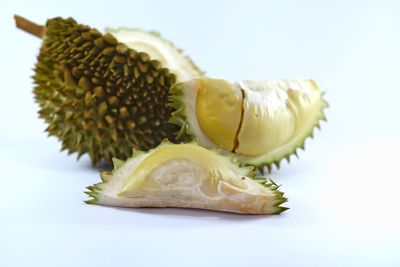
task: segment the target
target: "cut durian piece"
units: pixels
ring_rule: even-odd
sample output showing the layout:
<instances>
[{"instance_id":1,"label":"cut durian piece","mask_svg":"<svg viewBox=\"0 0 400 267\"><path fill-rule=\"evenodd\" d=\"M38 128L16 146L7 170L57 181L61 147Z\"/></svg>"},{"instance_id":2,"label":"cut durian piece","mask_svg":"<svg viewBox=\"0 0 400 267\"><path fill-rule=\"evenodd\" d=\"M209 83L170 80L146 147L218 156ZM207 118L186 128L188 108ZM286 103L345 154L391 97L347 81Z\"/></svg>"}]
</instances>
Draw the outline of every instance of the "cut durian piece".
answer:
<instances>
[{"instance_id":1,"label":"cut durian piece","mask_svg":"<svg viewBox=\"0 0 400 267\"><path fill-rule=\"evenodd\" d=\"M246 81L230 83L222 80L203 77L176 84L172 87L172 99L175 111L170 121L181 126L180 136L187 135L191 138L198 139L200 144L208 148L221 147L224 153L235 153L243 164L257 166L262 172L266 166L270 171L274 163L279 168L280 161L285 158L289 160L290 155L295 154L298 147L304 148L305 139L313 134L313 129L319 126L320 120L325 120L324 109L329 105L323 98L323 94L313 80L307 79L294 79L263 81Z\"/></svg>"},{"instance_id":2,"label":"cut durian piece","mask_svg":"<svg viewBox=\"0 0 400 267\"><path fill-rule=\"evenodd\" d=\"M269 179L255 177L251 167L239 167L232 157L223 156L214 151L208 150L194 143L180 144L162 143L158 147L147 152L135 152L133 157L124 162L116 161L114 170L110 173L102 173L102 182L87 188L91 191L86 193L93 198L86 203L112 206L131 207L175 207L204 209L252 214L276 214L288 209L280 205L287 200L279 190L277 185Z\"/></svg>"},{"instance_id":3,"label":"cut durian piece","mask_svg":"<svg viewBox=\"0 0 400 267\"><path fill-rule=\"evenodd\" d=\"M175 47L173 43L163 38L159 33L144 31L139 29L123 28L114 29L108 28L105 30L113 35L121 42L126 44L130 48L135 50L144 52L150 55L150 57L161 62L163 66L167 68L177 76L177 81L179 82L191 79L204 74L185 53L180 49Z\"/></svg>"}]
</instances>

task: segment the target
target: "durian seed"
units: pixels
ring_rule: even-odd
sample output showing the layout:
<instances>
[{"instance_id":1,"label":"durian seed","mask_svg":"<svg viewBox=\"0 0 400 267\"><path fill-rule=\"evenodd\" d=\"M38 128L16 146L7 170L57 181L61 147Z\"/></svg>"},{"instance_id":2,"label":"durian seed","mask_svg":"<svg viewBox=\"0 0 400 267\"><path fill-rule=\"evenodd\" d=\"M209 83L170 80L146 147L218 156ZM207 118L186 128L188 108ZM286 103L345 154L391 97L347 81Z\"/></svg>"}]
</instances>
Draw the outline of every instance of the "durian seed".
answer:
<instances>
[{"instance_id":1,"label":"durian seed","mask_svg":"<svg viewBox=\"0 0 400 267\"><path fill-rule=\"evenodd\" d=\"M85 76L82 76L79 81L78 84L78 86L86 91L89 91L91 87L90 82Z\"/></svg>"},{"instance_id":2,"label":"durian seed","mask_svg":"<svg viewBox=\"0 0 400 267\"><path fill-rule=\"evenodd\" d=\"M105 41L110 44L112 45L116 45L118 42L116 38L110 34L108 33L106 33L103 37L104 41Z\"/></svg>"},{"instance_id":3,"label":"durian seed","mask_svg":"<svg viewBox=\"0 0 400 267\"><path fill-rule=\"evenodd\" d=\"M121 43L116 46L116 51L119 53L124 55L125 54L128 52L128 47L125 45Z\"/></svg>"},{"instance_id":4,"label":"durian seed","mask_svg":"<svg viewBox=\"0 0 400 267\"><path fill-rule=\"evenodd\" d=\"M102 87L100 86L99 86L94 89L94 90L96 97L101 98L104 96L104 91Z\"/></svg>"},{"instance_id":5,"label":"durian seed","mask_svg":"<svg viewBox=\"0 0 400 267\"><path fill-rule=\"evenodd\" d=\"M113 47L108 47L106 48L102 51L103 55L111 55L113 52L114 54L115 48ZM108 59L104 59L107 61L108 61Z\"/></svg>"}]
</instances>

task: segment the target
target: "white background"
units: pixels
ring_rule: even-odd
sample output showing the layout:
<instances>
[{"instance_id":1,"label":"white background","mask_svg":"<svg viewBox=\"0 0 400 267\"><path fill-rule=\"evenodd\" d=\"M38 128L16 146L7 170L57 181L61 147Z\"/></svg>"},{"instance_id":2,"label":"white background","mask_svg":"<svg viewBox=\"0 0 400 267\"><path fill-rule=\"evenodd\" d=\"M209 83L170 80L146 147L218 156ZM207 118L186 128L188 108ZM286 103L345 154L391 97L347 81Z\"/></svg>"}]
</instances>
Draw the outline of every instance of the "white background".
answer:
<instances>
[{"instance_id":1,"label":"white background","mask_svg":"<svg viewBox=\"0 0 400 267\"><path fill-rule=\"evenodd\" d=\"M398 1L116 1L70 1L1 1L0 12L0 128L0 266L322 266L400 266L399 162L400 140L400 5ZM82 202L87 198L83 193L85 187L100 180L97 171L91 167L87 156L77 163L75 157L59 152L60 145L56 139L46 137L44 124L37 116L38 107L33 100L31 75L41 40L15 29L12 16L15 12L41 23L53 16L73 16L78 21L98 28L128 26L158 31L186 51L209 76L232 80L249 79L256 80L305 76L316 79L331 105L327 111L328 123L323 123L314 140L307 140L306 151L271 175L288 195L290 210L279 216L247 216L205 211L174 209L124 209L87 205Z\"/></svg>"}]
</instances>

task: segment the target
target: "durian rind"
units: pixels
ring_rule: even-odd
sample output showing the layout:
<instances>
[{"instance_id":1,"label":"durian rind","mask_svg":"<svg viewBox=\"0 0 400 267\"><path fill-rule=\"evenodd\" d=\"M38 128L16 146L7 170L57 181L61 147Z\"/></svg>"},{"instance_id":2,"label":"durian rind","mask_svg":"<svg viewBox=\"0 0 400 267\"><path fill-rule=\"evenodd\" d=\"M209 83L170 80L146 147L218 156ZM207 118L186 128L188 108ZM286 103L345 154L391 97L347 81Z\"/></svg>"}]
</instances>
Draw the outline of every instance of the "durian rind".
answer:
<instances>
[{"instance_id":1,"label":"durian rind","mask_svg":"<svg viewBox=\"0 0 400 267\"><path fill-rule=\"evenodd\" d=\"M176 76L156 60L152 60L148 54L130 49L125 45L119 42L110 34L102 34L98 31L85 25L79 24L73 19L53 18L46 23L45 34L33 77L35 84L34 92L36 100L40 107L39 116L45 120L49 125L46 131L51 135L58 137L62 143L62 150L67 150L69 154L77 151L79 157L86 153L90 155L93 165L103 159L110 163L113 157L124 159L129 157L133 148L148 149L157 145L165 138L173 140L176 127L168 123L172 110L168 102L169 89L176 80Z\"/></svg>"}]
</instances>

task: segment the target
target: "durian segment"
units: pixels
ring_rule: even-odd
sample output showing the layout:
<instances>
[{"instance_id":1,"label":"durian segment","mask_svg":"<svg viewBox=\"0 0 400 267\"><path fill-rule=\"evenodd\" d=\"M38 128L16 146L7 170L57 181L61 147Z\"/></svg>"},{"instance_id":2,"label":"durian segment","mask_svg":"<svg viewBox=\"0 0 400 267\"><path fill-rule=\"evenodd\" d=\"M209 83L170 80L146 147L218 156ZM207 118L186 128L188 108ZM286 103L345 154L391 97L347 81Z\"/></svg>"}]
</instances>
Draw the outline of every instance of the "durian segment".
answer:
<instances>
[{"instance_id":1,"label":"durian segment","mask_svg":"<svg viewBox=\"0 0 400 267\"><path fill-rule=\"evenodd\" d=\"M45 28L45 34L33 77L35 84L34 95L40 107L39 115L48 123L47 133L57 137L62 141L62 148L70 153L77 152L79 157L87 152L94 165L102 159L110 162L113 157L124 159L128 158L133 148L147 149L157 146L165 137L173 141L177 127L168 123L172 110L169 103L169 89L176 81L176 76L147 54L143 52L130 49L110 34L102 34L95 29L85 25L79 24L71 18L66 19L56 18L47 21Z\"/></svg>"},{"instance_id":2,"label":"durian segment","mask_svg":"<svg viewBox=\"0 0 400 267\"><path fill-rule=\"evenodd\" d=\"M270 171L273 163L279 168L280 161L285 158L289 160L290 155L295 154L298 147L304 148L305 139L312 135L314 127L319 127L320 120L325 120L324 109L329 105L323 98L323 94L313 80L305 79L293 79L269 81L246 81L233 83L231 87L237 91L241 91L243 96L241 103L242 110L241 119L235 140L235 149L217 142L210 134L211 130L206 130L201 124L201 120L195 106L199 98L199 85L198 78L187 82L175 84L171 90L171 97L175 110L170 120L181 128L178 136L183 136L187 139L197 139L201 145L207 148L213 148L218 147L223 148L222 152L226 154L233 152L237 154L238 158L243 164L257 166L262 172L265 165ZM219 135L220 139L226 138L231 141L226 132L222 131L225 121L213 123L214 135ZM224 105L215 105L215 114L224 114L227 109ZM207 79L209 88L213 82L216 87L219 80ZM226 114L220 116L222 119Z\"/></svg>"},{"instance_id":3,"label":"durian segment","mask_svg":"<svg viewBox=\"0 0 400 267\"><path fill-rule=\"evenodd\" d=\"M234 151L240 156L240 160L247 164L255 165L275 163L279 164L280 160L295 152L298 147L302 147L306 138L311 135L314 128L318 125L320 120L324 118L323 109L327 106L327 102L322 98L322 94L316 83L312 80L306 79L289 79L285 80L263 81L258 82L252 81L248 81L238 82L244 93L242 126L239 131L238 138L238 146Z\"/></svg>"},{"instance_id":4,"label":"durian segment","mask_svg":"<svg viewBox=\"0 0 400 267\"><path fill-rule=\"evenodd\" d=\"M163 143L158 147L146 153L142 152L129 159L121 166L111 173L103 174L101 183L88 187L90 191L86 193L93 198L86 203L127 207L173 207L194 208L253 214L273 214L280 213L288 208L280 206L287 200L279 190L277 185L268 179L255 178L251 167L240 167L229 157L222 156L213 151L208 150L194 143L186 144L179 144Z\"/></svg>"},{"instance_id":5,"label":"durian segment","mask_svg":"<svg viewBox=\"0 0 400 267\"><path fill-rule=\"evenodd\" d=\"M201 129L206 136L217 146L229 151L232 151L236 145L236 138L241 120L242 116L242 94L241 90L225 80L219 79L202 78L197 80L198 84L198 89L196 105L196 112L198 121Z\"/></svg>"},{"instance_id":6,"label":"durian segment","mask_svg":"<svg viewBox=\"0 0 400 267\"><path fill-rule=\"evenodd\" d=\"M204 74L203 73L188 56L184 54L182 50L175 47L173 43L161 37L160 33L154 32L149 32L138 29L120 28L118 29L106 29L106 31L112 34L121 42L126 44L129 48L144 52L150 55L150 57L161 62L163 66L167 68L177 76L177 82L188 80Z\"/></svg>"}]
</instances>

